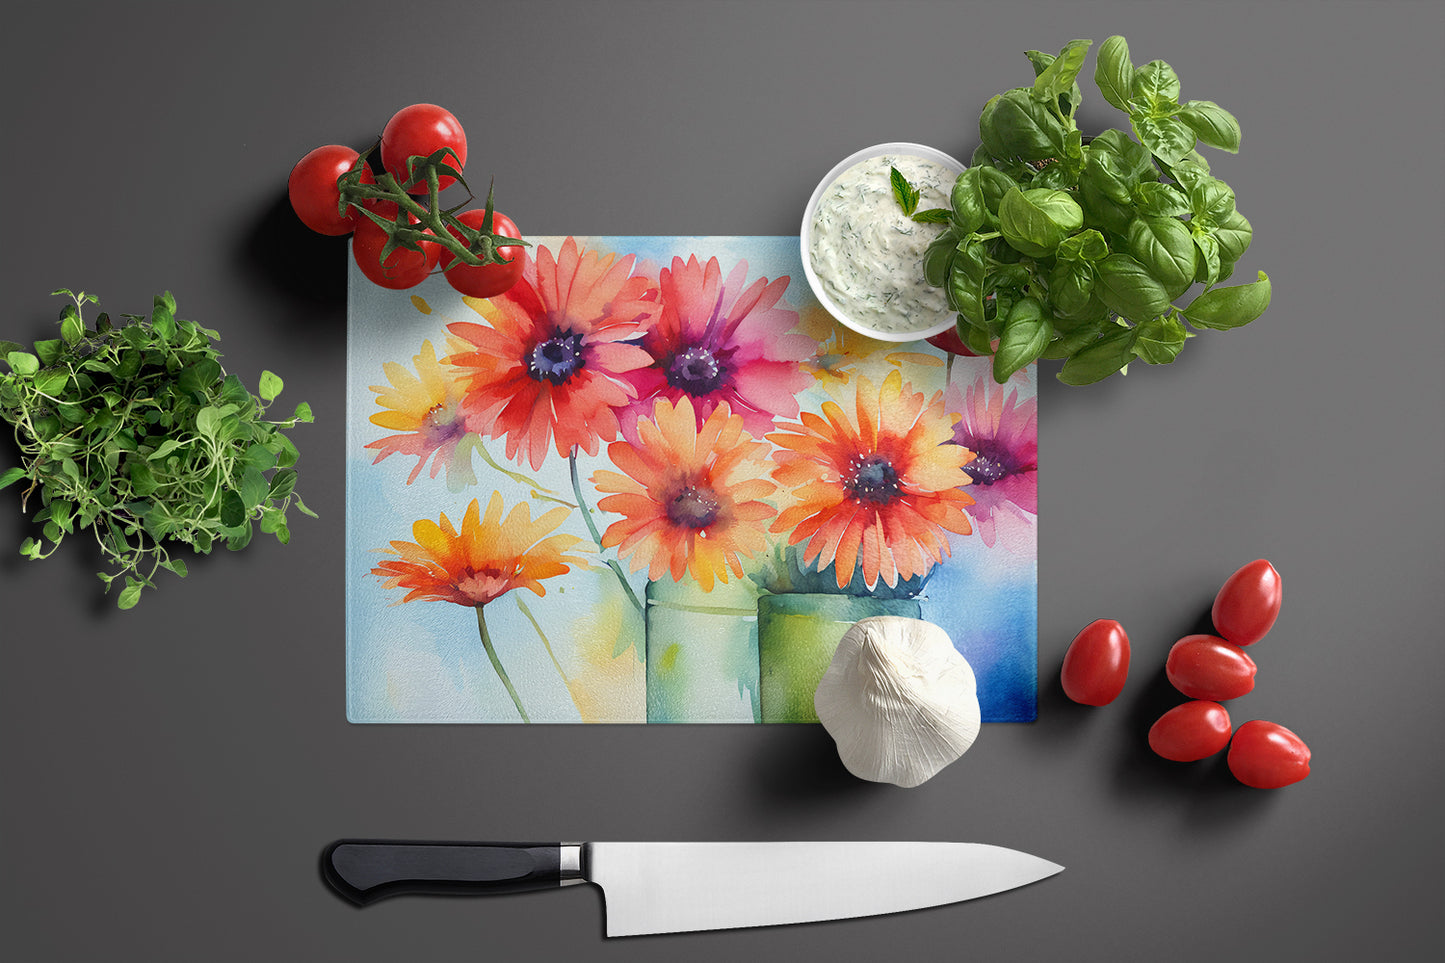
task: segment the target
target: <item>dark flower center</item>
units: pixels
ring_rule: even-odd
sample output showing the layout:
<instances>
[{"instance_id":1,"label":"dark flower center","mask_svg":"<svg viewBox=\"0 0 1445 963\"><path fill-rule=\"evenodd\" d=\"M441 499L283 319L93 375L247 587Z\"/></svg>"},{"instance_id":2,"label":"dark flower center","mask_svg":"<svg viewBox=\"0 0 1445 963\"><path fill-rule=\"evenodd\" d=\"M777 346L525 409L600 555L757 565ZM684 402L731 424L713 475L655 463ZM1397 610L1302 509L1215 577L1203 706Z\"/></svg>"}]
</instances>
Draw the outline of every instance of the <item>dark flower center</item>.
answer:
<instances>
[{"instance_id":1,"label":"dark flower center","mask_svg":"<svg viewBox=\"0 0 1445 963\"><path fill-rule=\"evenodd\" d=\"M859 455L852 458L842 480L845 490L853 497L862 501L886 504L897 498L901 489L898 472L887 458L881 455L874 454L866 456Z\"/></svg>"},{"instance_id":2,"label":"dark flower center","mask_svg":"<svg viewBox=\"0 0 1445 963\"><path fill-rule=\"evenodd\" d=\"M667 514L670 521L677 525L697 530L706 528L716 522L720 509L720 503L714 491L706 486L685 486L667 503Z\"/></svg>"},{"instance_id":3,"label":"dark flower center","mask_svg":"<svg viewBox=\"0 0 1445 963\"><path fill-rule=\"evenodd\" d=\"M665 377L670 385L694 396L704 395L717 390L725 384L728 373L710 350L700 346L693 346L675 354L665 363Z\"/></svg>"},{"instance_id":4,"label":"dark flower center","mask_svg":"<svg viewBox=\"0 0 1445 963\"><path fill-rule=\"evenodd\" d=\"M537 343L530 353L528 360L528 375L537 381L545 381L559 385L564 383L585 365L582 334L558 331L552 337Z\"/></svg>"},{"instance_id":5,"label":"dark flower center","mask_svg":"<svg viewBox=\"0 0 1445 963\"><path fill-rule=\"evenodd\" d=\"M996 483L1015 472L1007 452L997 450L994 446L984 443L976 449L976 457L963 468L975 485L989 486Z\"/></svg>"},{"instance_id":6,"label":"dark flower center","mask_svg":"<svg viewBox=\"0 0 1445 963\"><path fill-rule=\"evenodd\" d=\"M464 424L458 418L455 410L444 404L439 403L431 407L421 421L419 432L430 446L439 447L445 443L462 437L466 433Z\"/></svg>"}]
</instances>

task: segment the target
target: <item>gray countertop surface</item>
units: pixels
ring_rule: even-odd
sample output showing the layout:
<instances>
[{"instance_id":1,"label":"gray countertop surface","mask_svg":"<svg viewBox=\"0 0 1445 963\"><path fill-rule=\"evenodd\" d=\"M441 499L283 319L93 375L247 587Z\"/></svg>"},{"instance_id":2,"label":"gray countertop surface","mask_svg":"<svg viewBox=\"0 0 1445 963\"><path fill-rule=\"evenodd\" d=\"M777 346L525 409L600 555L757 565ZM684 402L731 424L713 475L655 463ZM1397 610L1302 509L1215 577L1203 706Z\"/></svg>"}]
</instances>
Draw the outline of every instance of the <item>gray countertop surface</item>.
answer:
<instances>
[{"instance_id":1,"label":"gray countertop surface","mask_svg":"<svg viewBox=\"0 0 1445 963\"><path fill-rule=\"evenodd\" d=\"M226 365L251 383L270 366L317 412L298 432L302 493L321 519L293 519L293 541L207 557L128 614L114 611L79 544L40 564L13 551L31 531L12 488L0 495L0 834L0 956L17 961L731 959L1418 960L1438 949L1445 660L1445 453L1442 306L1442 8L1425 3L551 3L245 4L29 4L5 19L3 336L20 342L48 336L58 287L86 288L112 312L146 311L155 292L173 290L185 315L222 330ZM1136 62L1164 58L1180 72L1186 98L1217 100L1241 120L1243 152L1211 155L1256 229L1241 272L1269 271L1275 303L1256 325L1197 338L1176 364L1073 390L1041 372L1038 722L988 725L964 759L916 790L853 780L818 727L351 726L343 714L345 245L308 236L289 212L283 188L292 163L317 144L367 145L396 108L424 100L448 105L470 133L469 171L495 177L500 204L528 234L794 234L812 186L840 158L867 144L912 140L968 158L986 99L1033 76L1023 50L1125 33ZM982 901L890 917L736 932L603 940L601 899L591 887L487 901L405 899L355 911L320 884L317 853L340 836L464 839L961 839L1013 846L1066 865L1058 878ZM1161 670L1169 645L1200 623L1223 577L1257 556L1273 560L1289 589L1277 627L1254 651L1260 683L1232 714L1283 722L1311 744L1314 774L1284 791L1246 790L1216 761L1181 767L1151 757L1143 735L1171 698ZM1122 620L1134 641L1134 673L1118 703L1088 710L1063 697L1057 671L1073 633L1101 616ZM1119 122L1091 84L1080 126L1096 130Z\"/></svg>"}]
</instances>

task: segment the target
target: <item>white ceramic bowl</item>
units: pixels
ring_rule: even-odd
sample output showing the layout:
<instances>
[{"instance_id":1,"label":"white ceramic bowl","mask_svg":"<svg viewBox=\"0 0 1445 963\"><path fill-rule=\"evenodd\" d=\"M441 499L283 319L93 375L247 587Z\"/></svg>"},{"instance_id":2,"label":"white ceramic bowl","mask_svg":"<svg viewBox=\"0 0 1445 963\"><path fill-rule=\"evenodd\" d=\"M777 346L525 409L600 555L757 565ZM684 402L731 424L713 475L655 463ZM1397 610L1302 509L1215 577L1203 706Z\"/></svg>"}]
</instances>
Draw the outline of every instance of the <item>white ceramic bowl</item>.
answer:
<instances>
[{"instance_id":1,"label":"white ceramic bowl","mask_svg":"<svg viewBox=\"0 0 1445 963\"><path fill-rule=\"evenodd\" d=\"M801 251L804 273L813 292L825 309L836 319L848 327L873 339L894 342L907 342L925 339L951 329L956 322L956 313L946 308L940 313L936 322L921 329L903 332L878 330L849 316L828 294L813 268L811 256L813 217L821 198L829 186L852 167L868 159L890 154L919 157L947 167L959 174L966 166L956 159L934 148L914 143L894 142L868 147L844 158L818 183L804 211L800 236Z\"/></svg>"}]
</instances>

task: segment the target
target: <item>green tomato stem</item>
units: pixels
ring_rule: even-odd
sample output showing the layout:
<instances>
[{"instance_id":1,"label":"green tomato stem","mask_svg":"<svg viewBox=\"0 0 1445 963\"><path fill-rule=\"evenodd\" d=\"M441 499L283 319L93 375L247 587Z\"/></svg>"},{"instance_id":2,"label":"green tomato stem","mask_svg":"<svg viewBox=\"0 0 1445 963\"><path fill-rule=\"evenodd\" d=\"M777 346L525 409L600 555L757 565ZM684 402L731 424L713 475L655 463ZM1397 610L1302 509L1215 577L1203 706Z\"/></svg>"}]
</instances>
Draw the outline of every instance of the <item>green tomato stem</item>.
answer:
<instances>
[{"instance_id":1,"label":"green tomato stem","mask_svg":"<svg viewBox=\"0 0 1445 963\"><path fill-rule=\"evenodd\" d=\"M527 246L524 240L493 233L483 233L467 226L448 210L441 210L439 203L439 176L435 165L426 165L429 205L421 204L399 184L391 173L384 174L373 184L352 183L344 173L337 183L344 203L362 210L366 200L386 200L417 219L417 226L390 222L384 228L389 236L416 244L424 241L444 248L454 256L454 262L474 266L509 263L497 250L503 246ZM464 236L459 240L452 232L452 227Z\"/></svg>"}]
</instances>

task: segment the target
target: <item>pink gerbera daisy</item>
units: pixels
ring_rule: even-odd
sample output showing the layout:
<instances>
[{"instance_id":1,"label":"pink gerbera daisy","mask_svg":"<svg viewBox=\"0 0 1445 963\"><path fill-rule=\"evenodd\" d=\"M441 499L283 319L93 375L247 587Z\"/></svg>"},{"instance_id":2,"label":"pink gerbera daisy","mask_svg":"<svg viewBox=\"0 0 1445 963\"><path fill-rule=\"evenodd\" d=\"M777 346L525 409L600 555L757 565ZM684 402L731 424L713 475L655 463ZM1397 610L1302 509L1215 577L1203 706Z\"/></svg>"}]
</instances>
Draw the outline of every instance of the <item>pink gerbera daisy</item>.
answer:
<instances>
[{"instance_id":1,"label":"pink gerbera daisy","mask_svg":"<svg viewBox=\"0 0 1445 963\"><path fill-rule=\"evenodd\" d=\"M699 426L722 404L741 417L748 432L758 438L773 427L774 417L796 417L799 411L796 395L810 382L800 363L812 357L817 346L811 338L792 332L799 315L781 300L790 278L747 280L748 262L740 261L724 280L717 257L701 264L695 255L685 260L674 256L670 267L659 270L662 309L640 343L656 361L627 375L638 395L623 419L629 431L639 417L649 417L658 397L676 404L689 398Z\"/></svg>"},{"instance_id":2,"label":"pink gerbera daisy","mask_svg":"<svg viewBox=\"0 0 1445 963\"><path fill-rule=\"evenodd\" d=\"M1019 404L1017 390L998 387L980 377L961 394L956 384L948 388L948 409L963 414L953 433L953 442L975 453L975 458L963 467L973 481L969 488L975 502L965 508L974 521L980 538L991 548L998 539L1010 548L1019 545L1018 541L1033 525L1037 515L1037 401L1033 397Z\"/></svg>"}]
</instances>

